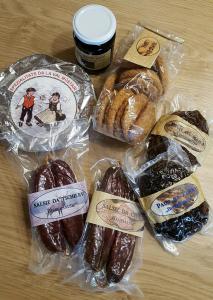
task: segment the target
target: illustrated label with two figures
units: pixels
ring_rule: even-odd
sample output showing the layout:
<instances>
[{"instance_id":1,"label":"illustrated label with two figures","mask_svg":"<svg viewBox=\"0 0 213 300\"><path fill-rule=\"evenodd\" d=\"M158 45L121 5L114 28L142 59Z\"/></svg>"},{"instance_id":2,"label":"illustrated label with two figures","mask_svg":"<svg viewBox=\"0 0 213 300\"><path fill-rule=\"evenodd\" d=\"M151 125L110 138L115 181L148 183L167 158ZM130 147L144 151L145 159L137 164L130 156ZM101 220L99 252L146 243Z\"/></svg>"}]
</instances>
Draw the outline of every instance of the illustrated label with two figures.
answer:
<instances>
[{"instance_id":1,"label":"illustrated label with two figures","mask_svg":"<svg viewBox=\"0 0 213 300\"><path fill-rule=\"evenodd\" d=\"M73 120L75 118L77 107L75 96L75 92L79 90L79 86L69 77L59 72L48 69L41 69L39 70L34 70L21 75L9 86L8 90L13 93L10 109L13 122L25 133L34 137L48 137L50 129L52 134L57 134L66 129Z\"/></svg>"}]
</instances>

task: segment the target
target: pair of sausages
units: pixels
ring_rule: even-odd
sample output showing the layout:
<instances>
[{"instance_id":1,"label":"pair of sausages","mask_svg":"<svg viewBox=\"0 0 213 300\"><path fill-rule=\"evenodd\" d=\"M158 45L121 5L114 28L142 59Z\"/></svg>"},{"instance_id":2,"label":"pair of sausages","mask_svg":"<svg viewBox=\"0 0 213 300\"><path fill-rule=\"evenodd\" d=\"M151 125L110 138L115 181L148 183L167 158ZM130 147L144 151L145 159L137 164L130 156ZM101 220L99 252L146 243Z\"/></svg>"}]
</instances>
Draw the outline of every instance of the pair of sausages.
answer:
<instances>
[{"instance_id":1,"label":"pair of sausages","mask_svg":"<svg viewBox=\"0 0 213 300\"><path fill-rule=\"evenodd\" d=\"M106 276L108 283L117 283L122 279L131 262L134 251L137 237L132 235L93 224L88 224L87 236L85 250L85 260L94 271L99 271L106 267ZM136 201L135 196L121 168L119 167L110 167L106 172L99 188L99 190L107 193L129 199L129 200Z\"/></svg>"},{"instance_id":2,"label":"pair of sausages","mask_svg":"<svg viewBox=\"0 0 213 300\"><path fill-rule=\"evenodd\" d=\"M56 221L41 225L37 226L38 232L43 243L48 250L52 252L66 252L66 241L73 249L80 239L83 231L84 223L84 215L78 215L58 221ZM58 160L50 160L44 165L38 168L35 173L33 183L33 192L37 192L51 189L57 187L65 186L76 182L76 178L73 172L67 163L61 160L57 159Z\"/></svg>"}]
</instances>

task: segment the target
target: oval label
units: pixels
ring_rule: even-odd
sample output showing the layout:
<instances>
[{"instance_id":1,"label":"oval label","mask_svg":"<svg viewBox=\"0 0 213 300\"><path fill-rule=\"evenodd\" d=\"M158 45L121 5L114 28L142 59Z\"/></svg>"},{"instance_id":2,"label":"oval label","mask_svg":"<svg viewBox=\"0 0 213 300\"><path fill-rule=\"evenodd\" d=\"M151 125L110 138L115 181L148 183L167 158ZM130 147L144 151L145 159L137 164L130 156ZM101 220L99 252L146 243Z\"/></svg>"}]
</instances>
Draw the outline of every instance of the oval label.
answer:
<instances>
[{"instance_id":1,"label":"oval label","mask_svg":"<svg viewBox=\"0 0 213 300\"><path fill-rule=\"evenodd\" d=\"M66 187L62 188L50 190L40 196L30 203L30 212L33 217L38 219L45 220L52 220L52 219L57 220L63 219L69 216L75 215L79 211L85 206L87 206L88 198L87 193L83 190L75 188L69 188Z\"/></svg>"},{"instance_id":2,"label":"oval label","mask_svg":"<svg viewBox=\"0 0 213 300\"><path fill-rule=\"evenodd\" d=\"M123 200L115 199L107 199L99 202L96 206L96 211L99 217L107 224L118 229L128 231L142 231L143 229L144 223L143 218L139 209L136 203L131 203Z\"/></svg>"},{"instance_id":3,"label":"oval label","mask_svg":"<svg viewBox=\"0 0 213 300\"><path fill-rule=\"evenodd\" d=\"M199 192L195 184L190 183L186 183L172 188L164 192L154 200L151 206L151 210L157 215L160 216L175 215L181 213L181 212L186 210L193 205L196 201L198 197Z\"/></svg>"},{"instance_id":4,"label":"oval label","mask_svg":"<svg viewBox=\"0 0 213 300\"><path fill-rule=\"evenodd\" d=\"M160 50L160 45L157 39L156 39L152 37L146 37L141 39L140 39L137 44L136 47L138 54L144 56L151 56L159 52Z\"/></svg>"},{"instance_id":5,"label":"oval label","mask_svg":"<svg viewBox=\"0 0 213 300\"><path fill-rule=\"evenodd\" d=\"M172 120L172 121L167 122L164 126L165 131L169 133L175 140L179 142L184 146L184 145L188 147L197 152L201 152L205 150L206 146L206 142L205 139L198 130L181 122L176 120Z\"/></svg>"}]
</instances>

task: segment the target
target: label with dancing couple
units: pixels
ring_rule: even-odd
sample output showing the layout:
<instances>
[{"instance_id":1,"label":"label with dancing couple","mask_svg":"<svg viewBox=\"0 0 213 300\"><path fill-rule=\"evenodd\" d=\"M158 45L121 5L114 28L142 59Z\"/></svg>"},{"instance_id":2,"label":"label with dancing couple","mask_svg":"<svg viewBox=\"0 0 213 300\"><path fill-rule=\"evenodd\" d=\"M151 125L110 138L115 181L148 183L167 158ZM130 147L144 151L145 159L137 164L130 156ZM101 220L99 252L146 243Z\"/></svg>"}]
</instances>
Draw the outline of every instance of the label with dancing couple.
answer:
<instances>
[{"instance_id":1,"label":"label with dancing couple","mask_svg":"<svg viewBox=\"0 0 213 300\"><path fill-rule=\"evenodd\" d=\"M13 93L10 109L13 122L25 133L34 137L48 137L51 129L51 134L58 134L67 128L75 117L77 108L75 93L79 90L79 86L69 77L59 72L48 69L42 69L38 70L34 70L23 74L19 77L9 86L8 90Z\"/></svg>"}]
</instances>

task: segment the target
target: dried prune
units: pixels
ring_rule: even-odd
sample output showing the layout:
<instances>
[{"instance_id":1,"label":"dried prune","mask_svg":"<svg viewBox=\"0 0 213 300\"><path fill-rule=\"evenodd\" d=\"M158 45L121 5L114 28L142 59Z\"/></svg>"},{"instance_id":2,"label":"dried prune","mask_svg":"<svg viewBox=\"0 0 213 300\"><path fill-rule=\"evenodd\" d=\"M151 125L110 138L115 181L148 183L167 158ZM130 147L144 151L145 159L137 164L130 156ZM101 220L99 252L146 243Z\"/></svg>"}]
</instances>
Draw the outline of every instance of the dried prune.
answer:
<instances>
[{"instance_id":1,"label":"dried prune","mask_svg":"<svg viewBox=\"0 0 213 300\"><path fill-rule=\"evenodd\" d=\"M147 169L142 175L137 178L137 185L139 186L141 197L144 197L155 193L168 187L169 187L190 175L190 172L178 163L173 161L161 160L155 164ZM197 232L201 230L202 228L208 221L209 207L208 203L205 201L197 207L185 213L180 216L165 221L161 223L157 223L153 225L156 233L162 235L163 237L177 241L183 240Z\"/></svg>"}]
</instances>

